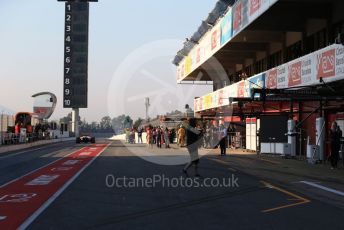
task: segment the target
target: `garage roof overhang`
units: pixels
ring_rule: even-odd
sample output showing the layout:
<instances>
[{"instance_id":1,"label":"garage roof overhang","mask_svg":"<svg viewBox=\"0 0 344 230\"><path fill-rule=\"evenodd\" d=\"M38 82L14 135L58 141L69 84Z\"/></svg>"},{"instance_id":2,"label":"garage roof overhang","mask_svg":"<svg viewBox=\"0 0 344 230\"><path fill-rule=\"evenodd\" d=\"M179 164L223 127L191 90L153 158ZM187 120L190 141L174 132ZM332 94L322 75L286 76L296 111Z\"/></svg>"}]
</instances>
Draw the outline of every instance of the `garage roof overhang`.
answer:
<instances>
[{"instance_id":1,"label":"garage roof overhang","mask_svg":"<svg viewBox=\"0 0 344 230\"><path fill-rule=\"evenodd\" d=\"M269 9L262 15L255 20L242 31L236 35L225 45L209 59L185 77L182 81L211 81L218 78L218 71L213 69L213 65L211 63L214 59L227 71L231 69L235 69L237 65L241 65L245 63L246 60L255 60L257 52L267 52L269 44L276 43L284 44L285 36L285 32L301 32L305 31L305 27L308 19L329 19L332 8L332 3L337 0L324 1L320 0L279 0Z\"/></svg>"}]
</instances>

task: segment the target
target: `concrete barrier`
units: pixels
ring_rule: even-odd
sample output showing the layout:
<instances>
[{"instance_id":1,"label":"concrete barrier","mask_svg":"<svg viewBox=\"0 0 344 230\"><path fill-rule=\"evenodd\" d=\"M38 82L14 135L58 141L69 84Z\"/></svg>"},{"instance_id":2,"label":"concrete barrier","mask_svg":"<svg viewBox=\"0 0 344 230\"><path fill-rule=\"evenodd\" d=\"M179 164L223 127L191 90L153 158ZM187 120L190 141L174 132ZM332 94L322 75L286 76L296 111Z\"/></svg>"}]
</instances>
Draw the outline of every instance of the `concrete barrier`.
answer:
<instances>
[{"instance_id":1,"label":"concrete barrier","mask_svg":"<svg viewBox=\"0 0 344 230\"><path fill-rule=\"evenodd\" d=\"M110 138L110 140L114 140L125 141L126 139L126 134L122 134L120 135L116 135ZM143 133L142 136L143 143L146 143L146 135L147 137L146 133ZM136 132L135 134L135 142L136 144L138 140L138 136Z\"/></svg>"}]
</instances>

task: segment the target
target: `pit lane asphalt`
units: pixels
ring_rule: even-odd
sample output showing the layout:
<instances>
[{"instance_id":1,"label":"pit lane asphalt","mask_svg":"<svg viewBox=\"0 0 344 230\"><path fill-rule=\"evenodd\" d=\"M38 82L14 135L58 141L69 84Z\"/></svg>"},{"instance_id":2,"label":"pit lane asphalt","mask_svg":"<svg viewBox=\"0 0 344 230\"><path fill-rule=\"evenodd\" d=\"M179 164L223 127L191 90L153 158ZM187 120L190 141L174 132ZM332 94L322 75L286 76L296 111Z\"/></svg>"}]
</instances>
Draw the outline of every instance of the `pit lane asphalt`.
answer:
<instances>
[{"instance_id":1,"label":"pit lane asphalt","mask_svg":"<svg viewBox=\"0 0 344 230\"><path fill-rule=\"evenodd\" d=\"M106 175L113 175L118 178L123 176L135 178L150 178L156 175L163 175L168 178L177 178L181 176L182 166L166 166L150 163L135 155L119 142L113 142L111 146L66 189L31 225L28 229L343 229L342 219L343 210L329 204L316 200L311 199L305 194L282 187L273 185L273 181L268 185L262 183L261 179L218 163L206 157L202 158L200 164L200 173L203 178L227 178L234 174L238 179L239 188L230 188L218 187L214 188L196 187L187 188L179 186L174 188L165 187L160 184L154 187L138 188L106 187ZM302 203L296 196L309 201ZM147 148L143 146L137 145L137 148Z\"/></svg>"},{"instance_id":2,"label":"pit lane asphalt","mask_svg":"<svg viewBox=\"0 0 344 230\"><path fill-rule=\"evenodd\" d=\"M68 141L66 142L62 142L36 147L29 148L24 150L20 150L7 153L0 154L0 186L31 172L52 162L57 160L78 149L82 148L82 145L76 145L74 141Z\"/></svg>"}]
</instances>

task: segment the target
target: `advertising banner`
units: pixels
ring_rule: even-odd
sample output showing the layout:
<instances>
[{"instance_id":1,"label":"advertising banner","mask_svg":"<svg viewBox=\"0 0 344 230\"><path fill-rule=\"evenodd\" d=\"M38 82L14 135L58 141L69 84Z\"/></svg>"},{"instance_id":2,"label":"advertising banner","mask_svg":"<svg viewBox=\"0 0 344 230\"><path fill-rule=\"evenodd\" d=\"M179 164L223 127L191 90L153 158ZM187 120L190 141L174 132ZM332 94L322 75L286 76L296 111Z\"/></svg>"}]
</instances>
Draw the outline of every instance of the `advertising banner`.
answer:
<instances>
[{"instance_id":1,"label":"advertising banner","mask_svg":"<svg viewBox=\"0 0 344 230\"><path fill-rule=\"evenodd\" d=\"M265 88L265 78L266 74L264 73L260 73L262 74L259 74L247 79L245 82L245 93L244 97L251 97L252 95L251 93L252 89L256 88L260 88L261 89ZM259 95L256 95L256 97L259 97Z\"/></svg>"},{"instance_id":2,"label":"advertising banner","mask_svg":"<svg viewBox=\"0 0 344 230\"><path fill-rule=\"evenodd\" d=\"M316 67L317 71L317 79L320 80L320 78L329 78L335 76L336 68L336 50L335 48L331 48L331 49L321 52L316 55L317 57L317 63Z\"/></svg>"},{"instance_id":3,"label":"advertising banner","mask_svg":"<svg viewBox=\"0 0 344 230\"><path fill-rule=\"evenodd\" d=\"M222 18L221 25L221 46L222 46L228 42L232 37L232 8L230 8L223 19Z\"/></svg>"},{"instance_id":4,"label":"advertising banner","mask_svg":"<svg viewBox=\"0 0 344 230\"><path fill-rule=\"evenodd\" d=\"M198 47L196 51L196 65L194 66L196 66L200 63L201 59L201 47Z\"/></svg>"},{"instance_id":5,"label":"advertising banner","mask_svg":"<svg viewBox=\"0 0 344 230\"><path fill-rule=\"evenodd\" d=\"M314 68L314 54L311 54L291 62L288 65L288 87L293 87L311 85L316 83Z\"/></svg>"},{"instance_id":6,"label":"advertising banner","mask_svg":"<svg viewBox=\"0 0 344 230\"><path fill-rule=\"evenodd\" d=\"M277 88L279 89L283 88L287 88L288 86L288 68L287 63L276 68L277 70Z\"/></svg>"},{"instance_id":7,"label":"advertising banner","mask_svg":"<svg viewBox=\"0 0 344 230\"><path fill-rule=\"evenodd\" d=\"M237 34L240 30L242 25L243 9L243 5L241 1L238 1L233 8L233 34Z\"/></svg>"},{"instance_id":8,"label":"advertising banner","mask_svg":"<svg viewBox=\"0 0 344 230\"><path fill-rule=\"evenodd\" d=\"M212 100L211 107L212 108L214 108L219 107L218 102L218 92L220 91L215 91L217 92L213 92L211 95Z\"/></svg>"},{"instance_id":9,"label":"advertising banner","mask_svg":"<svg viewBox=\"0 0 344 230\"><path fill-rule=\"evenodd\" d=\"M200 44L195 47L192 51L195 52L191 56L191 66L190 70L183 74L181 80L183 80L186 76L192 72L211 57L222 47L231 40L233 36L237 34L249 24L266 11L274 4L279 0L238 0L233 7L229 8L228 12L213 29L204 35L200 41Z\"/></svg>"},{"instance_id":10,"label":"advertising banner","mask_svg":"<svg viewBox=\"0 0 344 230\"><path fill-rule=\"evenodd\" d=\"M236 3L233 7L233 35L235 35L239 33L245 26L249 24L249 0L240 0L236 2Z\"/></svg>"},{"instance_id":11,"label":"advertising banner","mask_svg":"<svg viewBox=\"0 0 344 230\"><path fill-rule=\"evenodd\" d=\"M204 99L203 103L204 107L203 109L210 109L212 104L212 96L213 95L209 94L205 96Z\"/></svg>"},{"instance_id":12,"label":"advertising banner","mask_svg":"<svg viewBox=\"0 0 344 230\"><path fill-rule=\"evenodd\" d=\"M237 97L238 93L238 85L240 84L236 83L235 84L228 86L226 92L227 90L227 96L230 97Z\"/></svg>"},{"instance_id":13,"label":"advertising banner","mask_svg":"<svg viewBox=\"0 0 344 230\"><path fill-rule=\"evenodd\" d=\"M202 96L199 100L199 107L200 111L204 110L203 101L204 101Z\"/></svg>"},{"instance_id":14,"label":"advertising banner","mask_svg":"<svg viewBox=\"0 0 344 230\"><path fill-rule=\"evenodd\" d=\"M195 100L194 98L194 110L195 112L199 112L200 111L200 107L199 102L200 104L200 98L196 98Z\"/></svg>"},{"instance_id":15,"label":"advertising banner","mask_svg":"<svg viewBox=\"0 0 344 230\"><path fill-rule=\"evenodd\" d=\"M226 86L228 87L226 87L220 90L218 90L218 107L220 107L224 106L229 105L229 97L230 87Z\"/></svg>"},{"instance_id":16,"label":"advertising banner","mask_svg":"<svg viewBox=\"0 0 344 230\"><path fill-rule=\"evenodd\" d=\"M210 109L214 108L218 108L224 106L228 106L229 104L229 98L232 97L238 97L239 93L241 96L239 97L245 97L245 81L241 81L241 82L236 83L206 95L201 97L194 100L194 108L195 112L199 112ZM261 84L259 79L259 75L252 81Z\"/></svg>"},{"instance_id":17,"label":"advertising banner","mask_svg":"<svg viewBox=\"0 0 344 230\"><path fill-rule=\"evenodd\" d=\"M193 101L195 101L194 106L195 106L194 109L195 112L199 112L202 111L202 105L201 98L197 98Z\"/></svg>"},{"instance_id":18,"label":"advertising banner","mask_svg":"<svg viewBox=\"0 0 344 230\"><path fill-rule=\"evenodd\" d=\"M317 81L315 78L315 66L314 55L312 54L313 55L308 55L303 58L302 57L301 66L301 84L304 85L310 85L316 83Z\"/></svg>"},{"instance_id":19,"label":"advertising banner","mask_svg":"<svg viewBox=\"0 0 344 230\"><path fill-rule=\"evenodd\" d=\"M314 85L320 84L320 78L323 78L325 82L329 82L344 79L344 46L335 44L337 45L332 45L316 52L305 56L290 62L284 65L277 67L277 88L283 88L303 86ZM268 76L266 84L268 88L272 88L273 85ZM287 83L286 85L286 75L287 77Z\"/></svg>"},{"instance_id":20,"label":"advertising banner","mask_svg":"<svg viewBox=\"0 0 344 230\"><path fill-rule=\"evenodd\" d=\"M180 73L181 79L184 79L185 77L185 66L184 62L186 61L183 61L181 66Z\"/></svg>"},{"instance_id":21,"label":"advertising banner","mask_svg":"<svg viewBox=\"0 0 344 230\"><path fill-rule=\"evenodd\" d=\"M237 93L237 97L241 98L245 97L245 85L246 85L245 81L239 81L241 82L237 83L237 89L238 87Z\"/></svg>"},{"instance_id":22,"label":"advertising banner","mask_svg":"<svg viewBox=\"0 0 344 230\"><path fill-rule=\"evenodd\" d=\"M322 77L325 82L330 82L342 79L344 78L344 47L341 45L334 45L332 46L324 49L320 51L315 55L316 63L316 77L317 81L319 81Z\"/></svg>"},{"instance_id":23,"label":"advertising banner","mask_svg":"<svg viewBox=\"0 0 344 230\"><path fill-rule=\"evenodd\" d=\"M259 10L261 6L261 0L249 0L249 13L250 21L252 21L257 18L259 14Z\"/></svg>"},{"instance_id":24,"label":"advertising banner","mask_svg":"<svg viewBox=\"0 0 344 230\"><path fill-rule=\"evenodd\" d=\"M189 56L187 56L185 60L185 76L189 75L191 72L191 57Z\"/></svg>"},{"instance_id":25,"label":"advertising banner","mask_svg":"<svg viewBox=\"0 0 344 230\"><path fill-rule=\"evenodd\" d=\"M297 86L301 84L301 62L302 61L298 60L294 62L289 64L288 69L288 87L293 87Z\"/></svg>"},{"instance_id":26,"label":"advertising banner","mask_svg":"<svg viewBox=\"0 0 344 230\"><path fill-rule=\"evenodd\" d=\"M204 49L204 55L202 56L201 63L202 64L208 59L212 56L212 43L211 45L212 37L212 31L209 31L205 36L203 40L202 41L202 45Z\"/></svg>"},{"instance_id":27,"label":"advertising banner","mask_svg":"<svg viewBox=\"0 0 344 230\"><path fill-rule=\"evenodd\" d=\"M221 45L221 27L219 23L218 25L214 27L211 33L211 48L212 52L211 56L212 55L217 51L220 49Z\"/></svg>"},{"instance_id":28,"label":"advertising banner","mask_svg":"<svg viewBox=\"0 0 344 230\"><path fill-rule=\"evenodd\" d=\"M260 74L254 76L244 81L244 80L226 87L215 92L202 97L198 102L199 111L211 108L215 108L223 106L229 105L228 97L251 97L251 89L256 88L261 88L265 87L271 89L281 89L293 87L298 87L321 84L319 78L323 78L325 82L331 82L340 80L344 80L344 46L339 44L335 44L313 53L297 59L283 65L279 66Z\"/></svg>"},{"instance_id":29,"label":"advertising banner","mask_svg":"<svg viewBox=\"0 0 344 230\"><path fill-rule=\"evenodd\" d=\"M249 15L251 16L258 13L261 6L261 0L249 0Z\"/></svg>"},{"instance_id":30,"label":"advertising banner","mask_svg":"<svg viewBox=\"0 0 344 230\"><path fill-rule=\"evenodd\" d=\"M181 78L181 69L179 66L177 69L177 82L180 82Z\"/></svg>"},{"instance_id":31,"label":"advertising banner","mask_svg":"<svg viewBox=\"0 0 344 230\"><path fill-rule=\"evenodd\" d=\"M277 68L273 68L275 69L270 70L267 72L266 81L266 88L271 89L276 89L277 87Z\"/></svg>"},{"instance_id":32,"label":"advertising banner","mask_svg":"<svg viewBox=\"0 0 344 230\"><path fill-rule=\"evenodd\" d=\"M226 91L223 89L219 90L217 92L218 95L217 96L218 102L217 100L217 105L220 107L224 105L225 97L224 92Z\"/></svg>"},{"instance_id":33,"label":"advertising banner","mask_svg":"<svg viewBox=\"0 0 344 230\"><path fill-rule=\"evenodd\" d=\"M194 70L196 67L196 50L193 49L190 53L189 55L190 59L190 71Z\"/></svg>"},{"instance_id":34,"label":"advertising banner","mask_svg":"<svg viewBox=\"0 0 344 230\"><path fill-rule=\"evenodd\" d=\"M339 44L336 48L336 73L335 80L340 79L344 79L344 46L340 45Z\"/></svg>"}]
</instances>

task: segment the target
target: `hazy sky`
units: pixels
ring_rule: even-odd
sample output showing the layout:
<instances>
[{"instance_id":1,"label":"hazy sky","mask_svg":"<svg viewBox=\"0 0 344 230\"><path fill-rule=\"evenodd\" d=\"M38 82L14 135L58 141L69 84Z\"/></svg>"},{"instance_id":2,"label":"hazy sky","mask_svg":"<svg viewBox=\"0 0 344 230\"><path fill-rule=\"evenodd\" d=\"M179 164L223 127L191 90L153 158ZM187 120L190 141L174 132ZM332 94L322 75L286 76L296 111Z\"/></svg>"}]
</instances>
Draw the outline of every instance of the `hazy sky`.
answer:
<instances>
[{"instance_id":1,"label":"hazy sky","mask_svg":"<svg viewBox=\"0 0 344 230\"><path fill-rule=\"evenodd\" d=\"M91 3L90 12L89 67L89 102L88 109L81 109L81 116L89 121L98 120L105 115L115 116L125 113L135 118L145 116L144 97L150 97L151 103L150 117L177 109L181 110L187 102L192 105L194 97L203 95L211 91L211 87L176 85L176 67L170 63L178 49L182 48L182 42L195 31L215 5L216 0L138 0L134 1L100 0L98 3ZM31 95L44 91L54 92L58 98L58 104L53 118L58 118L67 114L72 110L62 108L63 75L64 21L64 3L53 0L0 0L0 105L15 111L32 111L33 101Z\"/></svg>"}]
</instances>

